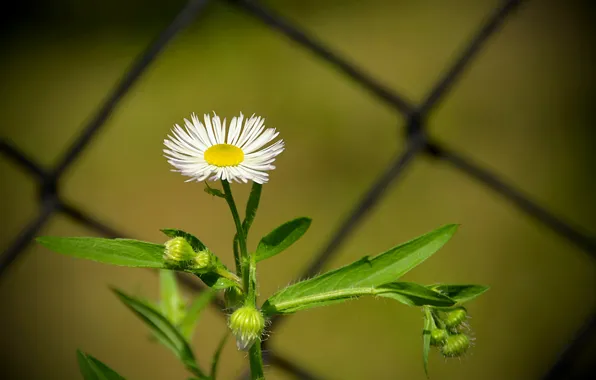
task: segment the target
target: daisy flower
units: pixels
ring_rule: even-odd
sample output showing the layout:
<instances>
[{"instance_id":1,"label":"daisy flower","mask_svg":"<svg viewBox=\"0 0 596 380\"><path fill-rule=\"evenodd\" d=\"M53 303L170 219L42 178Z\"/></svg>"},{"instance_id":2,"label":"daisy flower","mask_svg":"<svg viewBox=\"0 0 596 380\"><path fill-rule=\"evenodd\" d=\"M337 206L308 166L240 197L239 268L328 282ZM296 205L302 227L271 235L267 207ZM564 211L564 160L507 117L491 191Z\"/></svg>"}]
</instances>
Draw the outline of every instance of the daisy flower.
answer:
<instances>
[{"instance_id":1,"label":"daisy flower","mask_svg":"<svg viewBox=\"0 0 596 380\"><path fill-rule=\"evenodd\" d=\"M191 121L185 118L185 130L176 123L169 138L164 140L164 145L168 148L163 150L168 161L176 170L185 176L192 177L187 181L222 180L244 182L253 181L260 184L266 183L268 179L267 171L276 168L272 164L277 156L284 150L284 143L281 139L268 146L279 134L274 128L265 128L263 118L253 115L245 121L242 113L237 117L233 117L228 129L225 118L222 123L219 117L214 112L212 116L204 114L204 125L195 114L191 115Z\"/></svg>"}]
</instances>

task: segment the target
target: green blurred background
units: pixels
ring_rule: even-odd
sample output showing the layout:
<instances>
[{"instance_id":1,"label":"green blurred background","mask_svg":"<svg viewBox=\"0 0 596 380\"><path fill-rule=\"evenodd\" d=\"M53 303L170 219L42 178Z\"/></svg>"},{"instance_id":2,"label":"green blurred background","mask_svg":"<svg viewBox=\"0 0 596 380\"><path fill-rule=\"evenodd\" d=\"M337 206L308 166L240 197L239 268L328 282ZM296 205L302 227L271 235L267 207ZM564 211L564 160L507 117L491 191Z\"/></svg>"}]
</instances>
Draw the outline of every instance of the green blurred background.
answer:
<instances>
[{"instance_id":1,"label":"green blurred background","mask_svg":"<svg viewBox=\"0 0 596 380\"><path fill-rule=\"evenodd\" d=\"M214 1L192 26L179 35L128 94L101 133L67 173L60 185L66 199L133 237L163 243L159 228L176 227L198 234L229 265L233 225L223 201L206 196L200 184L184 183L184 178L172 172L162 155L162 142L171 127L192 113L215 111L228 118L240 112L265 116L268 126L278 128L288 146L265 188L252 240L291 218L304 215L315 219L308 235L285 253L259 266L261 296L266 297L301 273L355 203L403 146L403 119L397 113L308 52L229 4ZM479 283L492 285L491 291L469 305L476 344L464 359L445 361L436 353L430 356L433 379L530 379L542 376L583 321L596 306L596 265L587 255L486 188L445 164L420 157L357 229L327 268L343 265L366 254L374 254L447 223L463 224L457 235L440 253L403 278L410 281ZM523 5L493 38L428 121L431 135L499 174L558 215L589 232L596 232L593 107L595 53L590 38L594 30L588 2L533 1ZM145 1L40 0L13 4L2 17L0 133L35 159L49 166L57 160L132 61L182 7L183 1ZM112 267L64 257L32 244L0 281L0 343L2 379L77 379L76 347L91 353L131 379L183 379L187 374L167 350L147 340L148 330L107 290L110 284L139 295L157 298L157 277L151 271ZM420 100L499 2L495 1L318 1L276 0L267 3L387 85L415 101ZM422 379L421 312L390 301L365 299L293 315L270 336L272 348L326 379ZM0 159L0 249L5 247L37 211L37 192L32 178L4 159ZM193 343L202 364L207 365L226 324L214 309L207 310ZM230 343L223 353L221 378L232 379L245 367L246 357ZM94 233L59 215L44 228L42 235L90 235ZM271 380L292 378L274 367L268 369ZM249 187L237 185L234 189L244 201Z\"/></svg>"}]
</instances>

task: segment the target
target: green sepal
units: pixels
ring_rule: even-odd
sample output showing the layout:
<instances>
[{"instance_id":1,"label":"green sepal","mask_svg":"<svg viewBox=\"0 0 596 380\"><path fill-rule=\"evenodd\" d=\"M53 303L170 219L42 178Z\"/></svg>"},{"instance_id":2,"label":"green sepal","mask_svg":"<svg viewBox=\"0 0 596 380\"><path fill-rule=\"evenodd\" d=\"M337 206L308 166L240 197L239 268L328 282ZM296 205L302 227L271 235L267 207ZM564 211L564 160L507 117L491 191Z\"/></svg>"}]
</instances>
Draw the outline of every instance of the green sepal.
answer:
<instances>
[{"instance_id":1,"label":"green sepal","mask_svg":"<svg viewBox=\"0 0 596 380\"><path fill-rule=\"evenodd\" d=\"M397 246L373 258L365 257L351 264L316 277L292 285L278 291L267 300L263 306L266 314L287 313L314 306L339 302L357 296L355 292L356 288L360 295L372 294L377 295L376 288L394 282L404 274L421 263L437 251L450 239L457 229L457 225L446 225L410 241Z\"/></svg>"},{"instance_id":2,"label":"green sepal","mask_svg":"<svg viewBox=\"0 0 596 380\"><path fill-rule=\"evenodd\" d=\"M135 267L164 268L164 246L147 242L129 239L113 239L90 237L58 237L46 236L44 237L39 237L35 240L43 246L55 252L71 256L119 266Z\"/></svg>"},{"instance_id":3,"label":"green sepal","mask_svg":"<svg viewBox=\"0 0 596 380\"><path fill-rule=\"evenodd\" d=\"M256 261L258 262L276 255L286 249L303 236L308 229L311 223L311 218L301 217L285 223L278 227L261 239L256 250L255 255Z\"/></svg>"},{"instance_id":4,"label":"green sepal","mask_svg":"<svg viewBox=\"0 0 596 380\"><path fill-rule=\"evenodd\" d=\"M77 350L77 360L81 374L85 380L125 380L125 378L120 375L112 369L102 362L90 355L86 354L79 350Z\"/></svg>"}]
</instances>

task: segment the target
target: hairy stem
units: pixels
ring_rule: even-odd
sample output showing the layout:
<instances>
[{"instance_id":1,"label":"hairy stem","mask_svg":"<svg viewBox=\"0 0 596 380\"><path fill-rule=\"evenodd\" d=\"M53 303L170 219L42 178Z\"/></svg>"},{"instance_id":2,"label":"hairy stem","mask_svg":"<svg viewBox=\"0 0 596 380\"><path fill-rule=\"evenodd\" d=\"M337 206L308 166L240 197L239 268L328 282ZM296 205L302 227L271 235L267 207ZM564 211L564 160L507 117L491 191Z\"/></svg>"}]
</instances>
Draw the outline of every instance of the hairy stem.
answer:
<instances>
[{"instance_id":1,"label":"hairy stem","mask_svg":"<svg viewBox=\"0 0 596 380\"><path fill-rule=\"evenodd\" d=\"M243 286L246 294L245 304L249 304L256 308L256 264L255 260L250 258L247 249L247 238L245 230L241 222L235 202L232 194L230 185L228 181L222 179L222 184L227 202L231 211L237 231L234 241L234 253L237 273L242 277ZM263 362L261 348L261 342L259 338L252 346L249 351L249 357L252 380L264 380L264 375ZM253 208L255 214L258 201L260 197L260 185L258 185L256 195L256 204ZM247 230L254 218L254 214L247 217Z\"/></svg>"},{"instance_id":2,"label":"hairy stem","mask_svg":"<svg viewBox=\"0 0 596 380\"><path fill-rule=\"evenodd\" d=\"M222 186L224 190L224 195L229 207L233 217L237 232L237 239L239 246L240 252L234 248L234 256L236 267L236 272L243 277L242 272L243 262L247 261L248 256L246 244L246 239L238 211L232 194L230 185L227 180L222 180Z\"/></svg>"},{"instance_id":3,"label":"hairy stem","mask_svg":"<svg viewBox=\"0 0 596 380\"><path fill-rule=\"evenodd\" d=\"M262 356L261 345L261 341L259 338L252 346L249 351L249 356L251 375L251 380L264 380L263 361Z\"/></svg>"}]
</instances>

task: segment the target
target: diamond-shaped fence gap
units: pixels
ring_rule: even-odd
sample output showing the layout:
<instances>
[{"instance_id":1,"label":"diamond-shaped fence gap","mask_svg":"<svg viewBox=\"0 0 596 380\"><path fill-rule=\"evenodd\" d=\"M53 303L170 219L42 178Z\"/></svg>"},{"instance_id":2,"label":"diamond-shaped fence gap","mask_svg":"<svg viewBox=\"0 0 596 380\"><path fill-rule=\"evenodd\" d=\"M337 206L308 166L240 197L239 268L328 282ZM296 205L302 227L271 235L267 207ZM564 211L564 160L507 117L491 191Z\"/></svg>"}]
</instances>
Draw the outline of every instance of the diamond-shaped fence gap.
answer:
<instances>
[{"instance_id":1,"label":"diamond-shaped fence gap","mask_svg":"<svg viewBox=\"0 0 596 380\"><path fill-rule=\"evenodd\" d=\"M444 16L451 8L447 4L437 3L430 7L423 4L397 2L381 7L372 2L361 3L350 8L341 19L328 17L343 6L338 3L333 7L312 10L298 9L289 11L279 5L279 12L291 19L303 28L318 36L340 53L372 74L390 88L405 95L411 99L422 99L428 89L434 86L437 76L428 73L440 73L458 52L458 48L465 43L478 27L483 19L493 10L491 4L466 1L459 1L459 12ZM362 33L363 29L375 34L376 38L370 38L370 33Z\"/></svg>"},{"instance_id":2,"label":"diamond-shaped fence gap","mask_svg":"<svg viewBox=\"0 0 596 380\"><path fill-rule=\"evenodd\" d=\"M408 309L404 306L378 299L364 298L336 305L338 309L316 308L293 315L285 320L283 324L279 324L271 335L269 347L299 363L328 379L365 378L384 378L389 373L403 372L405 378L419 378L418 367L404 365L410 361L418 360L419 352L410 348L419 342L419 332L407 329L408 324L420 324L420 310ZM349 356L370 364L364 366L348 364L337 366L338 362L345 361ZM299 347L317 340L317 349L304 350ZM325 331L326 340L320 340L321 331ZM402 341L403 345L394 345L396 340ZM328 360L319 360L323 354Z\"/></svg>"},{"instance_id":3,"label":"diamond-shaped fence gap","mask_svg":"<svg viewBox=\"0 0 596 380\"><path fill-rule=\"evenodd\" d=\"M244 9L265 25L270 27L284 35L296 43L308 49L311 53L325 61L338 71L349 77L371 92L403 113L409 113L412 108L410 102L404 97L387 87L365 71L360 68L356 64L351 62L327 46L316 37L304 31L272 10L254 2L243 0L236 2L240 8Z\"/></svg>"},{"instance_id":4,"label":"diamond-shaped fence gap","mask_svg":"<svg viewBox=\"0 0 596 380\"><path fill-rule=\"evenodd\" d=\"M153 61L179 32L189 25L203 9L208 0L190 0L187 4L174 19L171 24L160 33L157 37L135 60L107 97L100 107L87 123L76 140L64 154L55 169L55 173L60 173L68 167L78 156L91 141L91 140L109 118L121 99L123 98Z\"/></svg>"}]
</instances>

